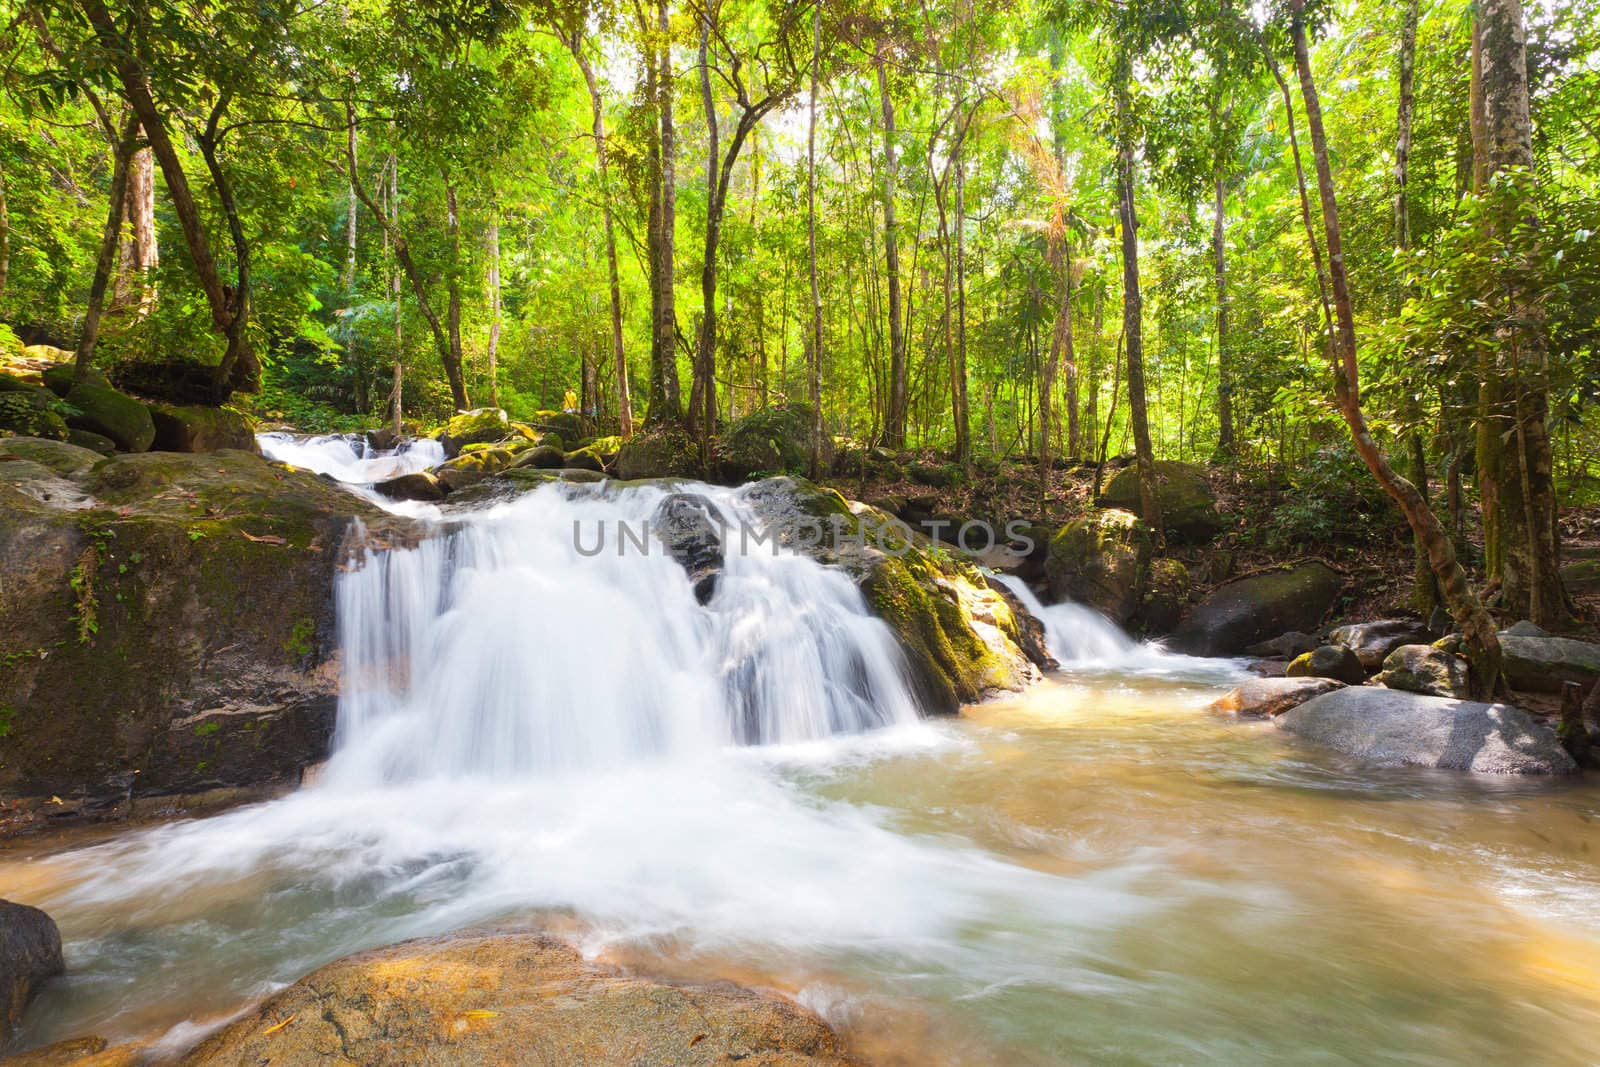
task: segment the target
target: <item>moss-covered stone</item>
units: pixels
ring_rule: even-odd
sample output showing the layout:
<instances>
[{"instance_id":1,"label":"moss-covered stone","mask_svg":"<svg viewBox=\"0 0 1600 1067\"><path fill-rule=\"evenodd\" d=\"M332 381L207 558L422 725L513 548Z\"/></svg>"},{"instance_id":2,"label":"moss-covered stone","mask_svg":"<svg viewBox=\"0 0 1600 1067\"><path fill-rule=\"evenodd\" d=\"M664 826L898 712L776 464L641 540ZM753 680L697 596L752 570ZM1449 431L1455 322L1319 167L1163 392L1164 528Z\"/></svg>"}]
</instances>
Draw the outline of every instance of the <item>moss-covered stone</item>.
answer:
<instances>
[{"instance_id":1,"label":"moss-covered stone","mask_svg":"<svg viewBox=\"0 0 1600 1067\"><path fill-rule=\"evenodd\" d=\"M499 408L484 408L455 414L437 436L444 448L447 457L454 459L466 445L483 442L497 442L507 437L512 429L505 411Z\"/></svg>"},{"instance_id":2,"label":"moss-covered stone","mask_svg":"<svg viewBox=\"0 0 1600 1067\"><path fill-rule=\"evenodd\" d=\"M1241 655L1249 646L1292 631L1316 631L1344 585L1341 575L1320 561L1312 561L1244 577L1220 586L1192 609L1171 638L1174 647L1194 655Z\"/></svg>"},{"instance_id":3,"label":"moss-covered stone","mask_svg":"<svg viewBox=\"0 0 1600 1067\"><path fill-rule=\"evenodd\" d=\"M1211 539L1221 529L1221 520L1216 510L1215 497L1202 470L1192 465L1174 461L1161 460L1155 463L1163 522L1166 531L1179 540L1196 544ZM1102 495L1096 502L1099 506L1121 508L1143 517L1137 465L1131 465L1118 472L1105 487Z\"/></svg>"},{"instance_id":4,"label":"moss-covered stone","mask_svg":"<svg viewBox=\"0 0 1600 1067\"><path fill-rule=\"evenodd\" d=\"M120 450L130 452L143 452L149 449L155 438L156 431L150 410L145 404L113 389L90 381L81 381L74 385L66 395L64 402L77 412L67 417L67 424L72 427L102 434L115 442Z\"/></svg>"},{"instance_id":5,"label":"moss-covered stone","mask_svg":"<svg viewBox=\"0 0 1600 1067\"><path fill-rule=\"evenodd\" d=\"M115 815L130 798L296 779L302 766L325 757L336 701L332 580L353 517L360 517L373 538L414 537L411 526L307 472L277 466L242 450L201 455L157 452L112 457L70 474L89 507L46 502L0 479L0 686L13 713L11 727L0 741L0 795L61 797L54 811Z\"/></svg>"},{"instance_id":6,"label":"moss-covered stone","mask_svg":"<svg viewBox=\"0 0 1600 1067\"><path fill-rule=\"evenodd\" d=\"M64 398L78 381L75 364L70 363L48 367L40 373L40 377L46 387L58 396ZM111 381L100 371L91 367L85 370L84 381L107 388L112 388Z\"/></svg>"},{"instance_id":7,"label":"moss-covered stone","mask_svg":"<svg viewBox=\"0 0 1600 1067\"><path fill-rule=\"evenodd\" d=\"M754 412L737 420L727 427L718 443L717 467L722 477L734 485L757 473L799 472L809 468L812 436L812 411L808 404L791 403L785 406ZM830 468L833 460L832 441L825 435L821 441L824 469Z\"/></svg>"},{"instance_id":8,"label":"moss-covered stone","mask_svg":"<svg viewBox=\"0 0 1600 1067\"><path fill-rule=\"evenodd\" d=\"M158 402L148 405L156 432L152 447L157 450L183 452L210 452L225 448L258 451L253 423L249 416L232 408L200 405L177 405Z\"/></svg>"},{"instance_id":9,"label":"moss-covered stone","mask_svg":"<svg viewBox=\"0 0 1600 1067\"><path fill-rule=\"evenodd\" d=\"M1165 558L1151 560L1135 617L1143 632L1150 635L1162 635L1170 632L1178 626L1189 599L1191 586L1188 568L1181 561Z\"/></svg>"},{"instance_id":10,"label":"moss-covered stone","mask_svg":"<svg viewBox=\"0 0 1600 1067\"><path fill-rule=\"evenodd\" d=\"M94 452L103 457L114 454L117 450L116 443L104 435L85 430L68 428L66 441L71 444Z\"/></svg>"},{"instance_id":11,"label":"moss-covered stone","mask_svg":"<svg viewBox=\"0 0 1600 1067\"><path fill-rule=\"evenodd\" d=\"M1139 606L1147 577L1152 541L1149 530L1133 513L1122 509L1093 509L1063 525L1051 538L1044 568L1050 592L1055 601L1069 601L1094 607L1118 623L1127 623Z\"/></svg>"},{"instance_id":12,"label":"moss-covered stone","mask_svg":"<svg viewBox=\"0 0 1600 1067\"><path fill-rule=\"evenodd\" d=\"M562 467L566 469L585 470L602 473L605 471L605 463L599 454L590 446L567 453L564 457Z\"/></svg>"},{"instance_id":13,"label":"moss-covered stone","mask_svg":"<svg viewBox=\"0 0 1600 1067\"><path fill-rule=\"evenodd\" d=\"M23 436L65 441L69 428L63 418L49 407L50 396L45 390L29 388L0 391L0 436Z\"/></svg>"},{"instance_id":14,"label":"moss-covered stone","mask_svg":"<svg viewBox=\"0 0 1600 1067\"><path fill-rule=\"evenodd\" d=\"M906 468L906 474L913 482L935 488L949 488L960 484L964 479L964 473L959 465L954 463L934 463L916 462Z\"/></svg>"},{"instance_id":15,"label":"moss-covered stone","mask_svg":"<svg viewBox=\"0 0 1600 1067\"><path fill-rule=\"evenodd\" d=\"M19 436L0 440L0 456L14 456L40 464L60 475L71 477L82 474L104 457L95 451L57 440L23 437Z\"/></svg>"},{"instance_id":16,"label":"moss-covered stone","mask_svg":"<svg viewBox=\"0 0 1600 1067\"><path fill-rule=\"evenodd\" d=\"M561 448L541 444L519 455L513 466L517 468L530 468L542 470L554 470L564 467L566 454Z\"/></svg>"},{"instance_id":17,"label":"moss-covered stone","mask_svg":"<svg viewBox=\"0 0 1600 1067\"><path fill-rule=\"evenodd\" d=\"M647 428L636 434L620 448L614 466L614 471L619 478L627 480L662 478L696 477L702 473L698 447L686 432L674 426L657 426Z\"/></svg>"}]
</instances>

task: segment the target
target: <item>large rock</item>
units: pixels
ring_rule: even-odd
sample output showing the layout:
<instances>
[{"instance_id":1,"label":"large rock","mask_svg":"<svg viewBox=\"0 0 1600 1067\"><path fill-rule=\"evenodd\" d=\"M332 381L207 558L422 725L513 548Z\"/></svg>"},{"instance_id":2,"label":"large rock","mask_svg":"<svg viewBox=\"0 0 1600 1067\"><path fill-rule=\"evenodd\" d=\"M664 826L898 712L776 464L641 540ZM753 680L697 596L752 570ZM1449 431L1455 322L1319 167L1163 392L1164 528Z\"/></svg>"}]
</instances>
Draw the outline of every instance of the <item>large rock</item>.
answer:
<instances>
[{"instance_id":1,"label":"large rock","mask_svg":"<svg viewBox=\"0 0 1600 1067\"><path fill-rule=\"evenodd\" d=\"M5 1038L5 1028L14 1027L19 1021L25 1008L43 982L64 970L61 940L55 922L40 909L0 899L0 996L4 1001L4 1028L0 1028L0 1041Z\"/></svg>"},{"instance_id":2,"label":"large rock","mask_svg":"<svg viewBox=\"0 0 1600 1067\"><path fill-rule=\"evenodd\" d=\"M154 450L185 452L210 452L225 448L259 452L252 421L246 414L230 408L199 405L179 405L157 402L148 406L155 427Z\"/></svg>"},{"instance_id":3,"label":"large rock","mask_svg":"<svg viewBox=\"0 0 1600 1067\"><path fill-rule=\"evenodd\" d=\"M651 531L659 539L669 555L683 567L693 587L697 602L704 606L714 594L724 562L722 525L718 512L707 498L700 494L673 493L660 502L650 522Z\"/></svg>"},{"instance_id":4,"label":"large rock","mask_svg":"<svg viewBox=\"0 0 1600 1067\"><path fill-rule=\"evenodd\" d=\"M812 411L808 404L791 403L784 406L751 413L730 424L719 439L717 465L723 478L732 484L741 483L754 474L798 473L809 468L812 436ZM821 438L822 460L825 470L830 468L835 455L831 438L825 432Z\"/></svg>"},{"instance_id":5,"label":"large rock","mask_svg":"<svg viewBox=\"0 0 1600 1067\"><path fill-rule=\"evenodd\" d=\"M1175 461L1161 460L1155 463L1163 523L1165 530L1183 542L1198 543L1211 539L1221 529L1221 520L1216 510L1215 497L1202 470L1192 465ZM1101 506L1126 509L1143 518L1138 469L1136 463L1121 470L1108 482L1096 503Z\"/></svg>"},{"instance_id":6,"label":"large rock","mask_svg":"<svg viewBox=\"0 0 1600 1067\"><path fill-rule=\"evenodd\" d=\"M1142 586L1149 562L1152 541L1149 530L1132 512L1120 509L1093 509L1062 526L1051 538L1044 567L1050 596L1057 602L1068 601L1092 606L1121 625L1128 622L1140 604Z\"/></svg>"},{"instance_id":7,"label":"large rock","mask_svg":"<svg viewBox=\"0 0 1600 1067\"><path fill-rule=\"evenodd\" d=\"M1588 685L1600 678L1600 644L1559 637L1518 636L1504 631L1500 636L1504 672L1511 688L1529 691L1560 692L1567 681Z\"/></svg>"},{"instance_id":8,"label":"large rock","mask_svg":"<svg viewBox=\"0 0 1600 1067\"><path fill-rule=\"evenodd\" d=\"M36 387L0 390L0 437L13 435L65 441L70 430L61 415L51 408L52 397L47 390Z\"/></svg>"},{"instance_id":9,"label":"large rock","mask_svg":"<svg viewBox=\"0 0 1600 1067\"><path fill-rule=\"evenodd\" d=\"M1247 680L1208 706L1211 711L1246 716L1269 718L1280 715L1312 698L1343 687L1343 683L1324 677L1266 677Z\"/></svg>"},{"instance_id":10,"label":"large rock","mask_svg":"<svg viewBox=\"0 0 1600 1067\"><path fill-rule=\"evenodd\" d=\"M1430 633L1425 623L1419 620L1399 619L1387 619L1336 627L1328 632L1328 643L1347 648L1355 653L1363 667L1370 671L1380 667L1390 652L1403 645L1426 644L1436 635Z\"/></svg>"},{"instance_id":11,"label":"large rock","mask_svg":"<svg viewBox=\"0 0 1600 1067\"><path fill-rule=\"evenodd\" d=\"M405 474L374 484L373 489L382 496L395 501L413 501L434 503L441 502L445 499L447 492L445 488L430 472L422 471Z\"/></svg>"},{"instance_id":12,"label":"large rock","mask_svg":"<svg viewBox=\"0 0 1600 1067\"><path fill-rule=\"evenodd\" d=\"M1277 637L1251 645L1244 650L1248 654L1254 656L1282 657L1292 659L1319 647L1319 642L1313 635L1297 631L1290 631Z\"/></svg>"},{"instance_id":13,"label":"large rock","mask_svg":"<svg viewBox=\"0 0 1600 1067\"><path fill-rule=\"evenodd\" d=\"M1560 575L1565 589L1569 595L1588 595L1600 592L1600 559L1581 559L1564 564L1560 569Z\"/></svg>"},{"instance_id":14,"label":"large rock","mask_svg":"<svg viewBox=\"0 0 1600 1067\"><path fill-rule=\"evenodd\" d=\"M458 413L450 418L437 436L443 446L447 458L455 458L466 445L477 443L490 443L502 440L511 432L511 425L505 411L499 408L484 408Z\"/></svg>"},{"instance_id":15,"label":"large rock","mask_svg":"<svg viewBox=\"0 0 1600 1067\"><path fill-rule=\"evenodd\" d=\"M30 461L0 462L0 683L7 715L0 737L0 796L33 799L10 808L25 813L36 800L52 814L117 815L131 798L296 781L302 767L325 757L337 700L333 582L353 516L360 518L373 538L410 538L414 528L311 473L277 466L251 453L226 450L210 454L154 453L115 456L56 480L76 490L77 500L40 499L22 478Z\"/></svg>"},{"instance_id":16,"label":"large rock","mask_svg":"<svg viewBox=\"0 0 1600 1067\"><path fill-rule=\"evenodd\" d=\"M1323 645L1294 659L1286 668L1285 676L1293 678L1309 677L1333 679L1346 684L1359 684L1365 680L1366 672L1356 654L1346 647L1334 645Z\"/></svg>"},{"instance_id":17,"label":"large rock","mask_svg":"<svg viewBox=\"0 0 1600 1067\"><path fill-rule=\"evenodd\" d=\"M660 982L587 961L570 946L543 935L505 934L409 942L345 959L324 967L272 997L201 1044L181 1060L183 1066L360 1064L370 1066L517 1064L558 1066L582 1064L705 1065L738 1063L776 1067L849 1063L838 1037L816 1016L792 1002L725 983L707 985Z\"/></svg>"},{"instance_id":18,"label":"large rock","mask_svg":"<svg viewBox=\"0 0 1600 1067\"><path fill-rule=\"evenodd\" d=\"M1374 680L1389 688L1433 696L1463 698L1470 695L1468 663L1462 657L1429 645L1412 644L1401 646L1390 652L1383 664L1383 670Z\"/></svg>"},{"instance_id":19,"label":"large rock","mask_svg":"<svg viewBox=\"0 0 1600 1067\"><path fill-rule=\"evenodd\" d=\"M155 438L156 432L151 412L145 404L107 386L90 381L82 381L74 385L65 397L65 403L78 413L66 416L68 426L101 434L115 442L118 448L127 452L143 452L149 449Z\"/></svg>"},{"instance_id":20,"label":"large rock","mask_svg":"<svg viewBox=\"0 0 1600 1067\"><path fill-rule=\"evenodd\" d=\"M1319 561L1309 561L1295 566L1253 575L1224 584L1196 605L1171 638L1170 645L1177 650L1204 656L1237 655L1258 642L1292 630L1315 631L1342 588L1343 580L1337 572Z\"/></svg>"},{"instance_id":21,"label":"large rock","mask_svg":"<svg viewBox=\"0 0 1600 1067\"><path fill-rule=\"evenodd\" d=\"M701 468L698 446L690 436L680 428L669 426L647 427L620 446L614 465L614 472L618 478L626 480L669 478L688 478L698 476Z\"/></svg>"},{"instance_id":22,"label":"large rock","mask_svg":"<svg viewBox=\"0 0 1600 1067\"><path fill-rule=\"evenodd\" d=\"M1278 727L1378 766L1416 766L1494 774L1561 775L1576 773L1577 767L1550 731L1534 723L1523 711L1507 705L1480 703L1420 695L1379 687L1347 687L1315 698L1277 717Z\"/></svg>"},{"instance_id":23,"label":"large rock","mask_svg":"<svg viewBox=\"0 0 1600 1067\"><path fill-rule=\"evenodd\" d=\"M1054 665L1036 641L1031 642L1011 598L974 565L950 554L922 552L907 536L908 528L885 514L861 505L850 506L838 493L798 478L780 477L753 483L744 490L744 498L780 543L847 571L861 589L869 608L891 628L901 648L922 708L931 713L950 713L997 690L1020 690L1038 677L1038 667ZM1044 659L1030 658L1030 650L1036 650Z\"/></svg>"}]
</instances>

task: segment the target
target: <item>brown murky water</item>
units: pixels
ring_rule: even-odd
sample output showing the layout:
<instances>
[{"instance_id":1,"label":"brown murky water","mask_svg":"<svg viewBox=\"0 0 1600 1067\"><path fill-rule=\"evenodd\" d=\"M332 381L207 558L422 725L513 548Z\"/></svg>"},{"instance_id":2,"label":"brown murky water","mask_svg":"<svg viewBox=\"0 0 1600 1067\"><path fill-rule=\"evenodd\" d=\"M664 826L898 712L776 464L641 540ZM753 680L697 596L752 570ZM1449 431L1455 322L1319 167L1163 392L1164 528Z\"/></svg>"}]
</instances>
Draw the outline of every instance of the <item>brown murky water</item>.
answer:
<instances>
[{"instance_id":1,"label":"brown murky water","mask_svg":"<svg viewBox=\"0 0 1600 1067\"><path fill-rule=\"evenodd\" d=\"M187 1040L193 1029L341 954L403 937L552 912L596 953L675 974L712 973L787 989L837 1022L869 1057L886 1062L1344 1064L1595 1063L1600 1005L1600 787L1398 770L1371 772L1255 724L1213 717L1201 710L1223 675L1180 668L1152 674L1062 676L1022 696L971 709L966 717L877 738L508 788L484 783L342 795L310 792L273 804L73 850L27 841L0 852L0 896L41 904L61 922L72 972L33 1007L17 1046L85 1033Z\"/></svg>"}]
</instances>

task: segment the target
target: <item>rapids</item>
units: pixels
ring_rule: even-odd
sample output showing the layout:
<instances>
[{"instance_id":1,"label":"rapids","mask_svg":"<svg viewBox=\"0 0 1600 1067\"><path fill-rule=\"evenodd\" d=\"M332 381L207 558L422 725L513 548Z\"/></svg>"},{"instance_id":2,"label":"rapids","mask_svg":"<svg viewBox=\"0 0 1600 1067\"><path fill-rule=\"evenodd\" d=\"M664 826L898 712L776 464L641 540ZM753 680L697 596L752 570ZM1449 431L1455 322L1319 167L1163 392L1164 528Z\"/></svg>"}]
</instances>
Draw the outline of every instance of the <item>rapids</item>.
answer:
<instances>
[{"instance_id":1,"label":"rapids","mask_svg":"<svg viewBox=\"0 0 1600 1067\"><path fill-rule=\"evenodd\" d=\"M1061 672L1031 690L941 721L919 719L904 686L893 641L848 581L804 558L732 553L716 597L699 607L681 569L659 552L586 555L596 521L640 522L653 512L660 490L547 487L483 512L452 516L452 531L417 548L369 556L338 580L345 681L335 753L315 784L277 801L95 840L7 842L0 851L0 896L41 905L61 923L70 970L32 1006L15 1048L88 1033L182 1044L258 997L341 955L400 939L501 921L552 923L593 952L658 971L783 987L831 1019L871 1061L887 1063L1589 1063L1600 1018L1600 789L1415 771L1371 772L1257 725L1211 716L1203 706L1240 674L1234 662L1193 660L1137 644L1085 610L1042 609ZM742 517L739 491L698 487L726 519Z\"/></svg>"}]
</instances>

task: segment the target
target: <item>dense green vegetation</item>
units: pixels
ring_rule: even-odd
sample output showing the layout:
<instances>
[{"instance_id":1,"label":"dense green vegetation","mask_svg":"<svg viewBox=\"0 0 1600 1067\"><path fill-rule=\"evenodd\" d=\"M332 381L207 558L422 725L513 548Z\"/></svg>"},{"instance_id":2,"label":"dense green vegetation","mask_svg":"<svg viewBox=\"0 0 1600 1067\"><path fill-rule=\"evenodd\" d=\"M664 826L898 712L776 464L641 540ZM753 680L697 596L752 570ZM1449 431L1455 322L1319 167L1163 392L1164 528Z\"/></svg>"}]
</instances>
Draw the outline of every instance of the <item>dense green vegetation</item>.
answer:
<instances>
[{"instance_id":1,"label":"dense green vegetation","mask_svg":"<svg viewBox=\"0 0 1600 1067\"><path fill-rule=\"evenodd\" d=\"M0 314L20 340L58 343L133 391L179 401L234 402L306 429L438 421L457 409L499 404L517 418L560 406L570 388L597 434L680 422L705 450L727 422L790 401L812 400L827 433L859 442L945 451L960 465L989 455L1092 460L1115 454L1217 463L1304 484L1302 534L1338 537L1358 463L1349 442L1417 531L1422 607L1438 583L1459 621L1477 609L1456 562L1481 503L1485 587L1517 615L1562 621L1555 503L1594 495L1597 436L1585 417L1600 387L1595 341L1600 292L1599 8L1582 0L1523 10L1515 0L1270 5L1240 11L1223 0L902 5L714 3L625 6L375 0L227 5L181 0L52 0L8 6L0 126Z\"/></svg>"}]
</instances>

